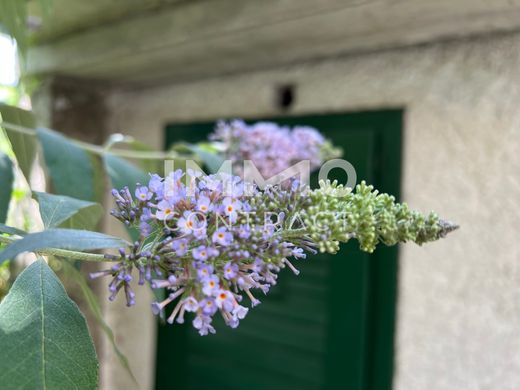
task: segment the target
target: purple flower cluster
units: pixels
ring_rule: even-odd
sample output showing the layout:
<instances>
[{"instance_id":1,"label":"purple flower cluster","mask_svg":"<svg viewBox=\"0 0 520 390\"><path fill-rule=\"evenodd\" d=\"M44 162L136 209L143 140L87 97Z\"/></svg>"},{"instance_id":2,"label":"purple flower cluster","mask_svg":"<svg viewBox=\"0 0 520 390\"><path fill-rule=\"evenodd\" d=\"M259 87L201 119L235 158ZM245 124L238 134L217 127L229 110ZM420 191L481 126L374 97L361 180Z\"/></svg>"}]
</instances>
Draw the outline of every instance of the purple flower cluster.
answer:
<instances>
[{"instance_id":1,"label":"purple flower cluster","mask_svg":"<svg viewBox=\"0 0 520 390\"><path fill-rule=\"evenodd\" d=\"M107 259L118 262L111 269L93 274L92 277L110 275L113 279L109 286L112 300L122 287L125 291L128 305L133 305L135 301L130 285L133 270L139 274L139 285L146 281L155 289L166 289L168 293L165 300L151 304L153 313L165 317L168 323L184 323L186 312L194 313L193 326L203 335L215 332L211 318L219 312L228 326L235 328L249 311L242 303L243 297L247 297L252 307L260 303L251 290L260 289L265 295L276 282L278 270L286 266L297 272L287 257L304 258L303 249L292 242L284 241L278 233L285 214L270 212L266 218L264 193L254 189L252 197L245 197L245 184L240 178L224 175L199 176L192 172L186 176L180 169L163 178L153 174L147 186L138 185L133 197L127 188L113 192L116 205L112 215L128 225L140 227L140 238L129 251L121 250L118 256L106 255ZM295 191L299 191L299 186L291 190L279 191L287 204L294 202ZM302 241L302 246L311 250L312 243ZM267 196L276 196L268 191Z\"/></svg>"},{"instance_id":2,"label":"purple flower cluster","mask_svg":"<svg viewBox=\"0 0 520 390\"><path fill-rule=\"evenodd\" d=\"M202 336L216 332L212 324L213 315L220 314L228 326L235 328L248 312L243 300L253 307L260 303L256 289L265 294L276 284L278 272L286 267L299 274L289 260L305 258L305 252L313 253L320 252L337 253L341 243L354 238L359 241L361 250L372 252L378 244L394 245L400 242L413 241L421 244L444 236L457 227L432 214L425 216L398 203L389 194L381 194L363 182L352 191L335 182L320 182L320 188L310 190L297 181L281 180L281 186L267 186L261 191L254 185L246 182L249 172L236 167L239 177L224 174L205 176L198 172L176 170L163 177L153 173L146 185L138 184L134 192L126 188L112 191L116 207L110 213L126 225L139 230L139 239L128 248L121 249L117 255L109 254L104 256L116 264L109 269L92 274L93 278L103 276L112 277L109 284L110 300L114 300L119 291L124 291L128 307L136 303L131 284L136 276L140 285L147 283L154 289L166 289L166 299L152 303L152 312L170 322L184 323L186 312L193 313L192 324ZM221 142L227 158L235 162L251 160L264 178L273 177L300 161L307 159L314 170L327 158L337 157L340 152L311 127L288 128L265 122L247 125L241 120L218 123L212 139Z\"/></svg>"},{"instance_id":3,"label":"purple flower cluster","mask_svg":"<svg viewBox=\"0 0 520 390\"><path fill-rule=\"evenodd\" d=\"M225 157L236 162L251 160L261 174L265 177L271 177L281 172L299 161L309 160L310 169L314 170L320 166L326 157L327 145L331 146L316 129L306 126L297 126L293 128L285 127L269 122L259 122L249 126L241 120L235 120L228 122L219 122L210 139L224 143ZM237 166L237 172L242 174L241 168Z\"/></svg>"},{"instance_id":4,"label":"purple flower cluster","mask_svg":"<svg viewBox=\"0 0 520 390\"><path fill-rule=\"evenodd\" d=\"M260 302L253 291L258 290L265 294L276 284L278 271L286 266L298 275L298 270L290 263L289 258L305 258L305 252L319 252L337 253L341 243L354 238L359 241L361 251L373 252L378 244L394 245L400 242L412 241L421 244L439 239L455 229L456 225L442 220L433 213L427 216L409 209L405 204L396 203L395 198L387 194L381 194L363 182L357 186L354 192L336 183L320 182L320 188L312 190L301 186L295 181L288 186L268 186L262 191L236 177L225 174L206 176L191 172L174 171L164 178L153 174L147 186L138 185L134 193L127 188L113 192L116 207L111 214L127 225L140 229L139 239L128 248L120 250L118 255L105 255L106 259L117 263L109 269L92 274L92 277L108 276L112 278L109 284L111 301L123 289L129 307L135 303L135 295L131 287L134 277L138 275L138 284L149 283L152 288L167 290L166 299L152 304L152 312L165 318L168 323L184 323L186 312L193 313L192 325L203 335L216 332L211 321L218 312L230 327L236 327L249 311L242 303L245 297L252 308Z\"/></svg>"}]
</instances>

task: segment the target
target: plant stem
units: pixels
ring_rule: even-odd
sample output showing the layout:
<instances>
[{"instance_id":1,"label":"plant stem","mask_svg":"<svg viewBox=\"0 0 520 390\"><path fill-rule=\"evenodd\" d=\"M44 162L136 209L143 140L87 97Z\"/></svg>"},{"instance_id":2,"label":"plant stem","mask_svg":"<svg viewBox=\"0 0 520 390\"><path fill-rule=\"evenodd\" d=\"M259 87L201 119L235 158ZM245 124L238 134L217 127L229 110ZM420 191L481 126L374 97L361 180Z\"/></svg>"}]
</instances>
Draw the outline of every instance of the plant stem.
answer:
<instances>
[{"instance_id":1,"label":"plant stem","mask_svg":"<svg viewBox=\"0 0 520 390\"><path fill-rule=\"evenodd\" d=\"M75 251L55 248L36 249L34 252L40 255L49 256L57 256L62 257L73 260L89 261L94 262L107 262L112 261L105 258L103 254L95 254ZM18 238L9 237L5 236L0 236L0 243L4 243L9 244L19 240Z\"/></svg>"},{"instance_id":2,"label":"plant stem","mask_svg":"<svg viewBox=\"0 0 520 390\"><path fill-rule=\"evenodd\" d=\"M182 155L174 151L167 152L153 151L135 151L113 148L108 149L104 147L73 139L69 139L70 142L89 152L99 155L111 154L115 156L134 159L157 160L186 159L195 157L191 155ZM36 136L36 131L30 128L10 123L11 122L1 121L0 126L13 131L32 136Z\"/></svg>"},{"instance_id":3,"label":"plant stem","mask_svg":"<svg viewBox=\"0 0 520 390\"><path fill-rule=\"evenodd\" d=\"M113 260L106 259L103 254L96 254L74 251L61 249L51 248L49 249L38 250L37 253L48 256L57 256L66 258L74 260L86 261L95 262L108 262Z\"/></svg>"},{"instance_id":4,"label":"plant stem","mask_svg":"<svg viewBox=\"0 0 520 390\"><path fill-rule=\"evenodd\" d=\"M291 238L300 238L307 233L307 229L303 228L298 228L300 229L295 229L283 230L279 233L281 237L286 239Z\"/></svg>"}]
</instances>

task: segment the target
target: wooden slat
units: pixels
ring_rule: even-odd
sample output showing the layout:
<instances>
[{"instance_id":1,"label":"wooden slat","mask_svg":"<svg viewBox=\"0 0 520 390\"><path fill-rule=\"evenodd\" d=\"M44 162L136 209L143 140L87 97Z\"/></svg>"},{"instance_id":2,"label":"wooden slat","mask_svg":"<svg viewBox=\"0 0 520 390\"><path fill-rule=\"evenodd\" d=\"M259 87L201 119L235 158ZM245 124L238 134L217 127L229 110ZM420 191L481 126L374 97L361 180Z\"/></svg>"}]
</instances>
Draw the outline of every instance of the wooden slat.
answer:
<instances>
[{"instance_id":1,"label":"wooden slat","mask_svg":"<svg viewBox=\"0 0 520 390\"><path fill-rule=\"evenodd\" d=\"M91 0L87 1L67 0L55 0L49 1L42 7L42 0L29 0L28 4L31 17L42 22L31 34L31 38L37 42L44 42L58 39L68 34L72 34L79 31L97 27L108 23L148 12L157 11L163 7L183 1L184 0Z\"/></svg>"},{"instance_id":2,"label":"wooden slat","mask_svg":"<svg viewBox=\"0 0 520 390\"><path fill-rule=\"evenodd\" d=\"M406 0L396 1L284 0L222 0L189 2L170 7L155 13L150 13L79 32L63 39L32 48L29 52L28 71L33 74L56 73L124 82L147 83L167 78L176 81L243 70L255 69L351 52L401 46L457 36L520 28L520 0L471 1L467 0Z\"/></svg>"}]
</instances>

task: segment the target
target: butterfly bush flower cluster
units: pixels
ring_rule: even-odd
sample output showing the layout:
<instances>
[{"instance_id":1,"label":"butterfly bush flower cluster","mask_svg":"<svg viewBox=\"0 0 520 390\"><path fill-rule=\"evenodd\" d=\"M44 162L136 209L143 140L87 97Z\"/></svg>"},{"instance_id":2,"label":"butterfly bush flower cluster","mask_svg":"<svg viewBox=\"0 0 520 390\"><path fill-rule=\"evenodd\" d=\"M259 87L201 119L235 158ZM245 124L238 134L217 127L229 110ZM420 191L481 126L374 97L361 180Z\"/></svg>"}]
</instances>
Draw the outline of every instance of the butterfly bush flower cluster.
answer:
<instances>
[{"instance_id":1,"label":"butterfly bush flower cluster","mask_svg":"<svg viewBox=\"0 0 520 390\"><path fill-rule=\"evenodd\" d=\"M411 210L404 204L396 203L392 196L381 194L362 182L354 192L335 183L321 182L319 189L311 190L294 181L288 188L268 187L262 191L236 177L221 174L206 176L191 171L188 176L179 170L169 174L164 178L154 174L147 185L138 185L133 193L127 188L113 191L116 207L111 214L128 226L139 228L139 238L130 248L121 248L118 254L107 254L106 258L115 262L111 268L91 276L110 276L109 288L112 301L120 291L124 292L129 307L135 303L134 285L148 284L154 289L164 289L167 293L164 299L153 303L151 310L171 323L183 323L189 319L201 335L216 333L212 323L214 315L220 315L228 326L234 328L276 283L279 271L286 267L298 274L296 262L306 258L306 253L326 252L337 253L340 242L358 239L362 250L372 252L379 243L390 245L406 241L413 241L419 244L438 239L455 228L452 224L442 221L434 213L426 216Z\"/></svg>"},{"instance_id":2,"label":"butterfly bush flower cluster","mask_svg":"<svg viewBox=\"0 0 520 390\"><path fill-rule=\"evenodd\" d=\"M260 122L250 125L241 120L233 120L228 122L222 121L217 123L215 130L209 138L222 143L223 148L226 159L239 162L250 160L264 177L271 177L281 172L296 163L302 161L309 161L310 170L314 171L322 165L324 161L341 155L340 149L333 147L330 141L326 140L320 132L314 128L306 126L296 126L291 128L268 122ZM242 176L242 167L236 166L236 172Z\"/></svg>"}]
</instances>

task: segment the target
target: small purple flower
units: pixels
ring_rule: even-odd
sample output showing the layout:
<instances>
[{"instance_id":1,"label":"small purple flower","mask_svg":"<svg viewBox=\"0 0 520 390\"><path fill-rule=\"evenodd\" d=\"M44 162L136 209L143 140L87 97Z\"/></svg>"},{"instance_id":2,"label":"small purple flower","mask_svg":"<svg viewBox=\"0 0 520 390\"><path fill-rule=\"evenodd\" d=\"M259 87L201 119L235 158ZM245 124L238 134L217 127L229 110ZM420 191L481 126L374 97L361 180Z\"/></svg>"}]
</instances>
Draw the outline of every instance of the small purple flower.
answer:
<instances>
[{"instance_id":1,"label":"small purple flower","mask_svg":"<svg viewBox=\"0 0 520 390\"><path fill-rule=\"evenodd\" d=\"M198 221L196 222L196 226L193 230L193 235L196 239L201 240L206 239L207 237L206 221L204 220L202 221Z\"/></svg>"},{"instance_id":2,"label":"small purple flower","mask_svg":"<svg viewBox=\"0 0 520 390\"><path fill-rule=\"evenodd\" d=\"M195 260L203 261L207 260L208 256L208 251L206 246L202 245L200 245L192 250L192 255Z\"/></svg>"},{"instance_id":3,"label":"small purple flower","mask_svg":"<svg viewBox=\"0 0 520 390\"><path fill-rule=\"evenodd\" d=\"M183 302L185 311L192 312L194 312L198 310L199 306L199 304L195 298L191 296L188 296Z\"/></svg>"},{"instance_id":4,"label":"small purple flower","mask_svg":"<svg viewBox=\"0 0 520 390\"><path fill-rule=\"evenodd\" d=\"M162 177L156 174L152 174L150 179L149 184L148 186L151 192L155 193L157 198L160 199L163 197L163 186Z\"/></svg>"},{"instance_id":5,"label":"small purple flower","mask_svg":"<svg viewBox=\"0 0 520 390\"><path fill-rule=\"evenodd\" d=\"M235 300L231 292L230 292L226 290L221 290L217 292L215 302L218 308L230 312L232 311L235 303Z\"/></svg>"},{"instance_id":6,"label":"small purple flower","mask_svg":"<svg viewBox=\"0 0 520 390\"><path fill-rule=\"evenodd\" d=\"M164 307L174 300L175 299L177 294L171 293L167 298L161 302L154 302L151 304L152 312L155 316L156 315L162 314Z\"/></svg>"},{"instance_id":7,"label":"small purple flower","mask_svg":"<svg viewBox=\"0 0 520 390\"><path fill-rule=\"evenodd\" d=\"M149 221L151 218L152 220L152 214L151 209L147 207L143 207L141 217L140 216L140 221L144 221L142 222Z\"/></svg>"},{"instance_id":8,"label":"small purple flower","mask_svg":"<svg viewBox=\"0 0 520 390\"><path fill-rule=\"evenodd\" d=\"M187 235L192 234L198 239L202 239L206 238L207 234L206 228L207 226L207 222L205 217L200 215L201 214L199 212L185 211L182 217L178 220L177 225L183 234ZM199 220L200 216L203 218Z\"/></svg>"},{"instance_id":9,"label":"small purple flower","mask_svg":"<svg viewBox=\"0 0 520 390\"><path fill-rule=\"evenodd\" d=\"M248 311L248 309L238 304L235 304L231 313L231 314L224 312L224 316L226 317L226 324L232 328L237 328L239 324L240 320L244 318Z\"/></svg>"},{"instance_id":10,"label":"small purple flower","mask_svg":"<svg viewBox=\"0 0 520 390\"><path fill-rule=\"evenodd\" d=\"M223 270L224 276L224 278L230 280L236 277L238 273L239 268L237 264L229 262L224 266L224 272Z\"/></svg>"},{"instance_id":11,"label":"small purple flower","mask_svg":"<svg viewBox=\"0 0 520 390\"><path fill-rule=\"evenodd\" d=\"M221 193L223 188L222 180L219 179L214 177L208 176L204 176L200 182L199 185L200 188L215 193Z\"/></svg>"},{"instance_id":12,"label":"small purple flower","mask_svg":"<svg viewBox=\"0 0 520 390\"><path fill-rule=\"evenodd\" d=\"M232 314L241 320L244 319L247 314L249 309L245 307L238 304L234 307Z\"/></svg>"},{"instance_id":13,"label":"small purple flower","mask_svg":"<svg viewBox=\"0 0 520 390\"><path fill-rule=\"evenodd\" d=\"M236 329L239 325L239 321L235 316L231 316L231 318L226 318L226 320L225 321L227 325L233 329Z\"/></svg>"},{"instance_id":14,"label":"small purple flower","mask_svg":"<svg viewBox=\"0 0 520 390\"><path fill-rule=\"evenodd\" d=\"M265 263L259 258L257 258L253 264L252 270L257 273L258 273L262 272Z\"/></svg>"},{"instance_id":15,"label":"small purple flower","mask_svg":"<svg viewBox=\"0 0 520 390\"><path fill-rule=\"evenodd\" d=\"M273 225L269 224L265 224L263 227L262 232L262 238L265 240L269 240L274 235L275 229Z\"/></svg>"},{"instance_id":16,"label":"small purple flower","mask_svg":"<svg viewBox=\"0 0 520 390\"><path fill-rule=\"evenodd\" d=\"M152 313L155 315L159 315L162 311L165 305L165 304L157 302L153 302L151 305Z\"/></svg>"},{"instance_id":17,"label":"small purple flower","mask_svg":"<svg viewBox=\"0 0 520 390\"><path fill-rule=\"evenodd\" d=\"M142 221L139 225L140 234L143 236L149 236L152 231L152 227L146 222Z\"/></svg>"},{"instance_id":18,"label":"small purple flower","mask_svg":"<svg viewBox=\"0 0 520 390\"><path fill-rule=\"evenodd\" d=\"M211 325L212 319L211 317L203 315L198 315L193 321L192 323L194 327L198 330L200 335L204 336L210 333L214 334L215 330L213 326Z\"/></svg>"},{"instance_id":19,"label":"small purple flower","mask_svg":"<svg viewBox=\"0 0 520 390\"><path fill-rule=\"evenodd\" d=\"M228 177L224 179L225 185L225 195L234 198L241 197L244 193L244 185L242 181L241 183L241 178L237 176L233 176L235 177Z\"/></svg>"},{"instance_id":20,"label":"small purple flower","mask_svg":"<svg viewBox=\"0 0 520 390\"><path fill-rule=\"evenodd\" d=\"M212 210L212 205L209 198L207 196L201 195L197 201L196 208L197 211L204 213L204 214Z\"/></svg>"},{"instance_id":21,"label":"small purple flower","mask_svg":"<svg viewBox=\"0 0 520 390\"><path fill-rule=\"evenodd\" d=\"M224 227L222 227L213 233L212 237L212 241L221 245L226 246L230 245L231 244L233 240L233 235Z\"/></svg>"},{"instance_id":22,"label":"small purple flower","mask_svg":"<svg viewBox=\"0 0 520 390\"><path fill-rule=\"evenodd\" d=\"M293 192L293 193L297 192L300 187L300 181L296 179L294 179L291 184L291 192Z\"/></svg>"},{"instance_id":23,"label":"small purple flower","mask_svg":"<svg viewBox=\"0 0 520 390\"><path fill-rule=\"evenodd\" d=\"M216 248L212 247L207 247L208 253L208 257L214 257L218 256L220 252Z\"/></svg>"},{"instance_id":24,"label":"small purple flower","mask_svg":"<svg viewBox=\"0 0 520 390\"><path fill-rule=\"evenodd\" d=\"M171 247L175 252L178 257L182 256L186 254L188 250L188 240L184 239L176 239L171 243Z\"/></svg>"},{"instance_id":25,"label":"small purple flower","mask_svg":"<svg viewBox=\"0 0 520 390\"><path fill-rule=\"evenodd\" d=\"M161 200L158 204L158 209L156 213L156 218L159 220L164 221L169 220L173 218L175 214L174 207L171 203L165 200Z\"/></svg>"},{"instance_id":26,"label":"small purple flower","mask_svg":"<svg viewBox=\"0 0 520 390\"><path fill-rule=\"evenodd\" d=\"M211 296L210 298L206 298L204 299L200 302L200 306L204 314L211 316L212 315L218 310L218 308L216 304L214 299Z\"/></svg>"},{"instance_id":27,"label":"small purple flower","mask_svg":"<svg viewBox=\"0 0 520 390\"><path fill-rule=\"evenodd\" d=\"M177 282L177 278L173 275L171 275L165 280L161 280L155 279L151 281L151 286L153 289L162 288L169 288L175 286Z\"/></svg>"},{"instance_id":28,"label":"small purple flower","mask_svg":"<svg viewBox=\"0 0 520 390\"><path fill-rule=\"evenodd\" d=\"M202 290L205 295L207 296L211 296L215 294L218 290L219 286L219 280L217 276L216 275L212 275L204 280L203 282L203 286Z\"/></svg>"},{"instance_id":29,"label":"small purple flower","mask_svg":"<svg viewBox=\"0 0 520 390\"><path fill-rule=\"evenodd\" d=\"M153 195L151 191L145 186L140 186L136 188L135 193L135 197L141 202L145 202L151 199Z\"/></svg>"},{"instance_id":30,"label":"small purple flower","mask_svg":"<svg viewBox=\"0 0 520 390\"><path fill-rule=\"evenodd\" d=\"M238 211L240 211L242 207L242 206L241 202L237 200L233 200L232 198L228 197L224 198L224 199L222 203L222 208L224 212L229 218L230 222L232 223L236 222L238 214Z\"/></svg>"},{"instance_id":31,"label":"small purple flower","mask_svg":"<svg viewBox=\"0 0 520 390\"><path fill-rule=\"evenodd\" d=\"M177 225L183 234L191 234L196 227L196 214L192 212L188 211L184 211L183 217L179 218Z\"/></svg>"},{"instance_id":32,"label":"small purple flower","mask_svg":"<svg viewBox=\"0 0 520 390\"><path fill-rule=\"evenodd\" d=\"M189 177L198 178L199 178L203 176L203 172L201 170L197 170L189 169L187 170L187 174Z\"/></svg>"},{"instance_id":33,"label":"small purple flower","mask_svg":"<svg viewBox=\"0 0 520 390\"><path fill-rule=\"evenodd\" d=\"M296 247L292 249L291 254L296 258L306 258L306 254L304 252L302 248Z\"/></svg>"},{"instance_id":34,"label":"small purple flower","mask_svg":"<svg viewBox=\"0 0 520 390\"><path fill-rule=\"evenodd\" d=\"M214 269L212 265L200 264L197 268L197 274L200 281L203 281L210 277L212 274Z\"/></svg>"},{"instance_id":35,"label":"small purple flower","mask_svg":"<svg viewBox=\"0 0 520 390\"><path fill-rule=\"evenodd\" d=\"M127 306L129 307L135 305L135 294L131 287L129 283L126 283L124 286L126 300L127 302Z\"/></svg>"},{"instance_id":36,"label":"small purple flower","mask_svg":"<svg viewBox=\"0 0 520 390\"><path fill-rule=\"evenodd\" d=\"M249 226L250 225L245 225L243 224L239 226L238 231L238 236L243 239L247 239L249 238L251 234L251 230Z\"/></svg>"},{"instance_id":37,"label":"small purple flower","mask_svg":"<svg viewBox=\"0 0 520 390\"><path fill-rule=\"evenodd\" d=\"M169 172L171 173L167 176L169 177L176 181L180 181L180 179L184 176L184 172L180 169L178 169L173 172Z\"/></svg>"},{"instance_id":38,"label":"small purple flower","mask_svg":"<svg viewBox=\"0 0 520 390\"><path fill-rule=\"evenodd\" d=\"M175 172L171 172L164 180L163 197L168 200L174 204L186 196L186 189L182 184L180 179L181 179L184 173L180 170L176 170Z\"/></svg>"}]
</instances>

